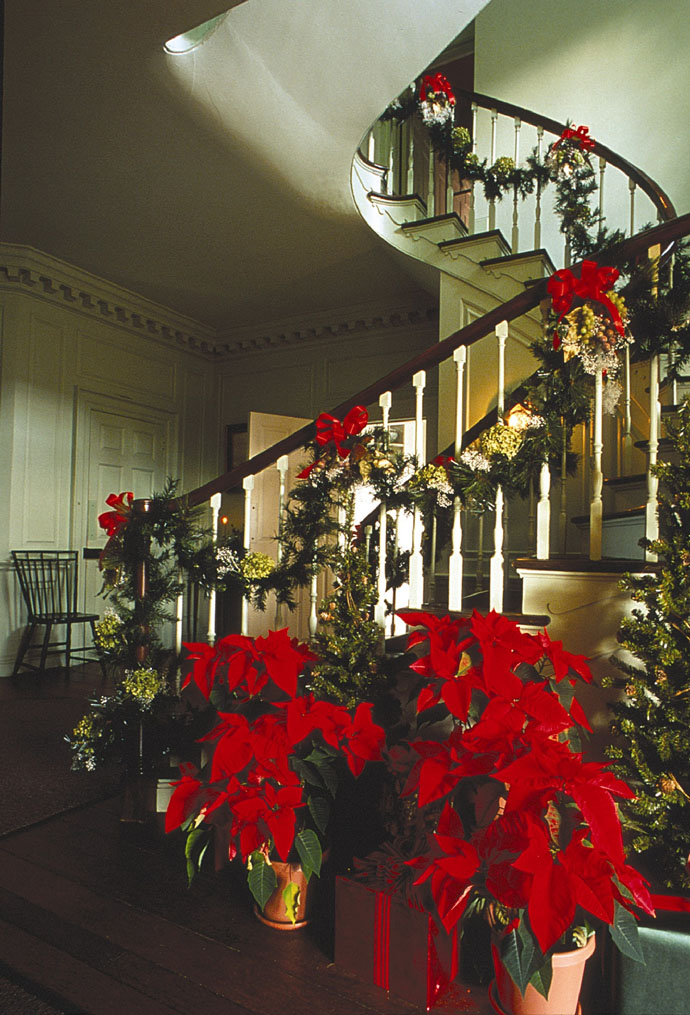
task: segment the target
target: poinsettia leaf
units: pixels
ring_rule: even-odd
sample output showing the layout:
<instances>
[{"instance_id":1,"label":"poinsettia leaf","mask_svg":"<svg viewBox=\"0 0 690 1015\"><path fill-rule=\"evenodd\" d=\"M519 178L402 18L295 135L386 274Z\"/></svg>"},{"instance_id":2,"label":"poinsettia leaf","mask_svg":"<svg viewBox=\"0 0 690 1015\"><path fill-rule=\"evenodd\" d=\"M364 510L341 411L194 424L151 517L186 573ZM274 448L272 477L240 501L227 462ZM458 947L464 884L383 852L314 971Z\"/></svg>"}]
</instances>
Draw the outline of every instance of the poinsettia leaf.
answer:
<instances>
[{"instance_id":1,"label":"poinsettia leaf","mask_svg":"<svg viewBox=\"0 0 690 1015\"><path fill-rule=\"evenodd\" d=\"M325 834L330 816L331 808L327 799L322 796L311 795L307 801L309 810L319 830Z\"/></svg>"},{"instance_id":2,"label":"poinsettia leaf","mask_svg":"<svg viewBox=\"0 0 690 1015\"><path fill-rule=\"evenodd\" d=\"M319 876L321 872L322 858L322 852L320 843L318 837L313 829L304 829L295 837L295 844L307 882L312 872Z\"/></svg>"},{"instance_id":3,"label":"poinsettia leaf","mask_svg":"<svg viewBox=\"0 0 690 1015\"><path fill-rule=\"evenodd\" d=\"M614 921L609 928L612 939L620 951L626 956L635 961L645 963L645 959L640 945L637 922L630 912L615 901L614 906L615 913Z\"/></svg>"},{"instance_id":4,"label":"poinsettia leaf","mask_svg":"<svg viewBox=\"0 0 690 1015\"><path fill-rule=\"evenodd\" d=\"M524 996L527 985L529 981L525 974L526 970L523 966L521 952L518 942L517 932L513 930L503 938L501 946L501 960L507 971L515 984Z\"/></svg>"},{"instance_id":5,"label":"poinsettia leaf","mask_svg":"<svg viewBox=\"0 0 690 1015\"><path fill-rule=\"evenodd\" d=\"M551 956L536 970L532 974L529 979L529 983L535 988L535 990L545 998L548 998L549 991L551 986L553 972Z\"/></svg>"},{"instance_id":6,"label":"poinsettia leaf","mask_svg":"<svg viewBox=\"0 0 690 1015\"><path fill-rule=\"evenodd\" d=\"M300 901L300 888L293 882L289 882L283 890L282 895L285 906L287 916L292 924L296 923L298 909Z\"/></svg>"},{"instance_id":7,"label":"poinsettia leaf","mask_svg":"<svg viewBox=\"0 0 690 1015\"><path fill-rule=\"evenodd\" d=\"M277 886L277 879L276 874L271 864L264 862L263 858L253 864L251 869L248 874L248 886L256 902L259 909L263 910L268 900L275 890Z\"/></svg>"},{"instance_id":8,"label":"poinsettia leaf","mask_svg":"<svg viewBox=\"0 0 690 1015\"><path fill-rule=\"evenodd\" d=\"M207 848L210 836L208 827L199 826L190 830L186 838L185 847L186 869L187 873L188 883L191 884L196 874L200 871L202 862Z\"/></svg>"},{"instance_id":9,"label":"poinsettia leaf","mask_svg":"<svg viewBox=\"0 0 690 1015\"><path fill-rule=\"evenodd\" d=\"M325 789L325 785L317 766L311 764L304 759L292 758L292 767L302 781L314 786Z\"/></svg>"}]
</instances>

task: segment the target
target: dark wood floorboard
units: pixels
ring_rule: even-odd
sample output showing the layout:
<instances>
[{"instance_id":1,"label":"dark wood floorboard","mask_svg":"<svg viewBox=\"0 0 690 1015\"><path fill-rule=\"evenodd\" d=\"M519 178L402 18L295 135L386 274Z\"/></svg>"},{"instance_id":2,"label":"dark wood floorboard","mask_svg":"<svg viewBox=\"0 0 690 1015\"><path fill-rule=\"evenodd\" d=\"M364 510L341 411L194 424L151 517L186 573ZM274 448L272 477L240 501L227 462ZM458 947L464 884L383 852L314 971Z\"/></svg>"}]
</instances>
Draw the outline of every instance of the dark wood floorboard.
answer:
<instances>
[{"instance_id":1,"label":"dark wood floorboard","mask_svg":"<svg viewBox=\"0 0 690 1015\"><path fill-rule=\"evenodd\" d=\"M65 1012L84 1012L90 1015L154 1015L197 1011L215 1015L407 1015L422 1010L351 976L333 965L332 925L328 917L332 881L323 879L324 917L305 930L293 933L275 932L255 920L241 872L229 865L217 874L203 874L187 889L180 837L165 837L154 828L121 823L119 799L112 799L69 812L0 839L0 962L24 980L62 999ZM490 1009L485 989L470 991L458 985L437 1010L444 1015L488 1015Z\"/></svg>"}]
</instances>

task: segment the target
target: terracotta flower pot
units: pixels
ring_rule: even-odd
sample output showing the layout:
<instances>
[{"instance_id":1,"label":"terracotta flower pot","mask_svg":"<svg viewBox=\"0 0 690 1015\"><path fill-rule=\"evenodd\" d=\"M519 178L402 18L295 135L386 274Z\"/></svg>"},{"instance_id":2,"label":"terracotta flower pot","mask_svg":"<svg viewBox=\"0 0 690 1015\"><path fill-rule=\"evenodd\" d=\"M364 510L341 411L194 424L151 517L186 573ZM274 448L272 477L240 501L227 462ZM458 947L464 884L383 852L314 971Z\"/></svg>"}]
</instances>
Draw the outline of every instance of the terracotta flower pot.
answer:
<instances>
[{"instance_id":1,"label":"terracotta flower pot","mask_svg":"<svg viewBox=\"0 0 690 1015\"><path fill-rule=\"evenodd\" d=\"M277 877L277 887L267 901L263 910L259 910L258 905L254 905L255 914L261 922L275 929L282 930L297 930L307 925L314 893L313 876L311 889L305 878L300 864L271 860L272 865ZM283 897L283 890L290 883L296 884L299 890L298 903L296 909L296 918L294 924L288 915Z\"/></svg>"},{"instance_id":2,"label":"terracotta flower pot","mask_svg":"<svg viewBox=\"0 0 690 1015\"><path fill-rule=\"evenodd\" d=\"M489 987L490 1000L495 1011L501 1015L576 1015L580 1012L579 997L586 963L595 950L595 936L592 934L584 948L553 955L553 976L548 998L544 998L531 984L527 986L524 998L501 961L497 949L493 947L495 978Z\"/></svg>"}]
</instances>

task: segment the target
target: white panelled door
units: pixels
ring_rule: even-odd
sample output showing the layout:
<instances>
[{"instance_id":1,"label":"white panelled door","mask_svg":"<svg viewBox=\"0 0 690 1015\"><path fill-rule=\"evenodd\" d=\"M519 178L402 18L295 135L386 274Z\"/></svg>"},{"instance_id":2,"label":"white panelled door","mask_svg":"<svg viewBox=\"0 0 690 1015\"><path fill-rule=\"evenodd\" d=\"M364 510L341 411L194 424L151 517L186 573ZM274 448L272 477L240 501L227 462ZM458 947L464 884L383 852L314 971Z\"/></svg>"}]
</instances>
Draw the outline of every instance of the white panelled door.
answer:
<instances>
[{"instance_id":1,"label":"white panelled door","mask_svg":"<svg viewBox=\"0 0 690 1015\"><path fill-rule=\"evenodd\" d=\"M252 499L250 550L266 553L275 560L277 555L277 537L279 520L279 472L274 464L256 476ZM298 607L293 612L285 608L277 619L275 596L269 596L265 613L250 608L247 634L253 637L266 634L269 629L276 629L276 619L281 627L289 627L290 635L305 640L309 637L308 623L310 606L308 589L302 589L297 597ZM252 412L249 416L249 442L248 453L250 458L288 436L308 423L308 419L264 413ZM289 456L286 488L288 492L295 486L298 474L307 459L304 450L300 449ZM319 598L323 595L322 583L319 584Z\"/></svg>"},{"instance_id":2,"label":"white panelled door","mask_svg":"<svg viewBox=\"0 0 690 1015\"><path fill-rule=\"evenodd\" d=\"M78 533L75 545L101 549L105 545L106 535L98 524L98 515L109 509L105 502L109 494L133 491L135 498L145 498L162 489L169 472L169 439L170 415L143 407L120 412L90 404L85 406L83 434L85 445L82 456L84 497L76 505L82 507L82 532ZM102 585L97 560L87 560L81 564L81 584L84 610L103 613L105 606L103 598L97 595Z\"/></svg>"}]
</instances>

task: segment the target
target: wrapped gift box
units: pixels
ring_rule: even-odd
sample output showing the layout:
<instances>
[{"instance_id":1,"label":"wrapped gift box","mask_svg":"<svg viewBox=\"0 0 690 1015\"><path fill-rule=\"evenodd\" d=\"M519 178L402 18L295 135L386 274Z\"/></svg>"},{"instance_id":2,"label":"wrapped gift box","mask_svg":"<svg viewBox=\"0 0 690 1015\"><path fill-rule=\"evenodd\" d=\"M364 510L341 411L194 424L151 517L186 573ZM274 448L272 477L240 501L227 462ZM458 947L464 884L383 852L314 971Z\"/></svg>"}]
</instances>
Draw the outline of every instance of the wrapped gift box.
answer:
<instances>
[{"instance_id":1,"label":"wrapped gift box","mask_svg":"<svg viewBox=\"0 0 690 1015\"><path fill-rule=\"evenodd\" d=\"M690 967L690 899L682 897L654 895L653 900L657 915L655 920L644 920L639 929L639 941L645 960L644 965L619 953L615 953L617 997L616 1011L621 1015L690 1015L690 995L687 984L687 972Z\"/></svg>"},{"instance_id":2,"label":"wrapped gift box","mask_svg":"<svg viewBox=\"0 0 690 1015\"><path fill-rule=\"evenodd\" d=\"M401 997L411 1003L429 1008L444 994L457 974L458 958L457 936L455 932L449 935L437 925L432 916L417 904L349 877L337 876L336 881L335 935L335 963L364 982L372 983Z\"/></svg>"}]
</instances>

